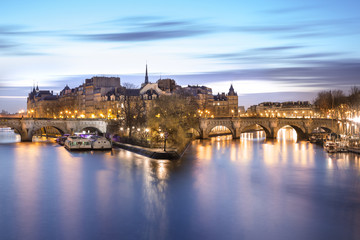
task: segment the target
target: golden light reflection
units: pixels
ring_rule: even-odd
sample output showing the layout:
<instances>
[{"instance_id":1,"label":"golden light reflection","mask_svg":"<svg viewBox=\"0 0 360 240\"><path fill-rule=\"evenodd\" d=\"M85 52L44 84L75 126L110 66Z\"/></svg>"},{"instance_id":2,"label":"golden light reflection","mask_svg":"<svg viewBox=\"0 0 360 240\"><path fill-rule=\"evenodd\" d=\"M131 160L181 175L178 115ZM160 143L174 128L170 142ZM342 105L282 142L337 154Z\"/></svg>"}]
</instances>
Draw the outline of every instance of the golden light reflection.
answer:
<instances>
[{"instance_id":1,"label":"golden light reflection","mask_svg":"<svg viewBox=\"0 0 360 240\"><path fill-rule=\"evenodd\" d=\"M277 136L278 141L291 141L296 142L297 140L297 132L290 126L285 126L278 131Z\"/></svg>"},{"instance_id":2,"label":"golden light reflection","mask_svg":"<svg viewBox=\"0 0 360 240\"><path fill-rule=\"evenodd\" d=\"M164 180L168 178L169 170L166 165L168 164L165 164L169 161L165 160L162 160L164 161L159 160L156 167L156 175L158 179L163 180Z\"/></svg>"},{"instance_id":3,"label":"golden light reflection","mask_svg":"<svg viewBox=\"0 0 360 240\"><path fill-rule=\"evenodd\" d=\"M201 144L200 140L198 140L194 142L196 142L199 144L196 144L197 148L196 146L197 158L199 159L207 161L211 161L212 157L212 146L208 144Z\"/></svg>"},{"instance_id":4,"label":"golden light reflection","mask_svg":"<svg viewBox=\"0 0 360 240\"><path fill-rule=\"evenodd\" d=\"M80 154L78 158L75 154L67 151L63 148L56 148L56 157L53 158L53 161L56 161L58 165L58 172L60 184L59 192L61 215L61 227L63 230L64 235L66 239L72 239L76 237L77 231L81 226L81 211L83 188L83 175L82 177L83 169L83 158Z\"/></svg>"},{"instance_id":5,"label":"golden light reflection","mask_svg":"<svg viewBox=\"0 0 360 240\"><path fill-rule=\"evenodd\" d=\"M40 237L40 232L34 231L34 229L39 229L38 223L40 222L39 216L37 213L40 209L39 195L41 184L41 167L42 163L41 158L42 153L40 147L29 147L30 144L42 144L40 143L20 143L16 145L15 156L15 179L16 199L15 199L18 211L13 214L17 214L16 220L18 221L17 226L27 226L18 228L19 239L26 239L30 236L35 239Z\"/></svg>"}]
</instances>

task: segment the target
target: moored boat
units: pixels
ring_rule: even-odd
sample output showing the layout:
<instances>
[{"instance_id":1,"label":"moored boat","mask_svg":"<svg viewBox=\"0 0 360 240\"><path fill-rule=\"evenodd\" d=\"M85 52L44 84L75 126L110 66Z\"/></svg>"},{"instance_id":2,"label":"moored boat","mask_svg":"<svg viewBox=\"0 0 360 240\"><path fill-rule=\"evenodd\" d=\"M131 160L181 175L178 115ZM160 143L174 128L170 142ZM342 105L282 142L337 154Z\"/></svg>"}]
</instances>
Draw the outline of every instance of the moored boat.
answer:
<instances>
[{"instance_id":1,"label":"moored boat","mask_svg":"<svg viewBox=\"0 0 360 240\"><path fill-rule=\"evenodd\" d=\"M111 149L112 147L112 145L110 141L104 137L94 136L90 138L92 142L91 143L92 149L97 150L102 150Z\"/></svg>"},{"instance_id":2,"label":"moored boat","mask_svg":"<svg viewBox=\"0 0 360 240\"><path fill-rule=\"evenodd\" d=\"M65 142L64 146L69 150L91 150L92 148L91 142L92 143L91 139L88 139L76 136L69 136Z\"/></svg>"},{"instance_id":3,"label":"moored boat","mask_svg":"<svg viewBox=\"0 0 360 240\"><path fill-rule=\"evenodd\" d=\"M90 138L86 138L78 136L69 136L65 141L65 147L69 150L107 150L112 148L112 144L111 143L107 138L99 136L91 136Z\"/></svg>"},{"instance_id":4,"label":"moored boat","mask_svg":"<svg viewBox=\"0 0 360 240\"><path fill-rule=\"evenodd\" d=\"M329 153L333 153L337 152L337 146L335 142L331 141L326 141L324 144L324 149Z\"/></svg>"},{"instance_id":5,"label":"moored boat","mask_svg":"<svg viewBox=\"0 0 360 240\"><path fill-rule=\"evenodd\" d=\"M348 141L348 143L347 150L351 152L360 154L360 136L358 135L356 136L351 136Z\"/></svg>"}]
</instances>

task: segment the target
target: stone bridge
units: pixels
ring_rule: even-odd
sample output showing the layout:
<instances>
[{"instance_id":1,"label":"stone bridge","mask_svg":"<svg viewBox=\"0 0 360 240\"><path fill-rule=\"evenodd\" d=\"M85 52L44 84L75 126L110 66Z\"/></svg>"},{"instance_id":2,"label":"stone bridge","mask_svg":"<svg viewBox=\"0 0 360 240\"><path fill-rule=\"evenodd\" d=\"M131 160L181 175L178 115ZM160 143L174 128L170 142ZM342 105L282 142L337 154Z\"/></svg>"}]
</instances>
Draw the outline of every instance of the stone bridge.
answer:
<instances>
[{"instance_id":1,"label":"stone bridge","mask_svg":"<svg viewBox=\"0 0 360 240\"><path fill-rule=\"evenodd\" d=\"M51 119L41 118L37 119L29 118L0 118L0 127L9 127L15 130L21 135L21 141L32 141L33 136L36 131L44 127L53 127L57 129L61 134L72 134L75 132L80 132L86 128L90 128L94 129L100 133L105 133L107 129L108 124L106 120L100 119Z\"/></svg>"},{"instance_id":2,"label":"stone bridge","mask_svg":"<svg viewBox=\"0 0 360 240\"><path fill-rule=\"evenodd\" d=\"M286 126L290 126L294 128L297 133L299 139L303 139L307 138L312 131L317 128L321 128L329 132L333 132L339 134L343 132L343 127L344 123L337 120L318 118L266 118L239 117L235 118L206 118L200 119L199 126L196 130L200 133L200 137L204 139L208 138L211 130L217 126L224 126L228 128L231 132L233 138L239 138L241 133L258 125L262 127L266 134L266 138L276 138L278 130Z\"/></svg>"}]
</instances>

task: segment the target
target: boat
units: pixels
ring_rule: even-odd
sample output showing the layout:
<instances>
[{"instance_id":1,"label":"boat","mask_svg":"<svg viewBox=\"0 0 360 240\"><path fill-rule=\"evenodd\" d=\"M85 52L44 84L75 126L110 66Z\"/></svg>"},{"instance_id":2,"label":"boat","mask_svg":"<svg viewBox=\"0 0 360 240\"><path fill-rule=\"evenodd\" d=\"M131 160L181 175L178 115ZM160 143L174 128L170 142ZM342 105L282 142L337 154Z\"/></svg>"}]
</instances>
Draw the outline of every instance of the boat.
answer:
<instances>
[{"instance_id":1,"label":"boat","mask_svg":"<svg viewBox=\"0 0 360 240\"><path fill-rule=\"evenodd\" d=\"M78 136L69 136L65 141L65 142L64 146L69 150L107 150L112 148L112 145L110 141L104 137L98 136L92 136L88 138L86 138Z\"/></svg>"},{"instance_id":2,"label":"boat","mask_svg":"<svg viewBox=\"0 0 360 240\"><path fill-rule=\"evenodd\" d=\"M65 143L65 142L69 136L69 134L64 134L64 135L56 139L56 141L59 145L63 146Z\"/></svg>"},{"instance_id":3,"label":"boat","mask_svg":"<svg viewBox=\"0 0 360 240\"><path fill-rule=\"evenodd\" d=\"M346 152L348 151L347 147L348 145L348 141L344 140L337 140L339 141L335 141L337 152Z\"/></svg>"},{"instance_id":4,"label":"boat","mask_svg":"<svg viewBox=\"0 0 360 240\"><path fill-rule=\"evenodd\" d=\"M326 141L324 144L324 149L329 153L335 153L339 150L337 150L337 146L335 142L331 141Z\"/></svg>"},{"instance_id":5,"label":"boat","mask_svg":"<svg viewBox=\"0 0 360 240\"><path fill-rule=\"evenodd\" d=\"M71 150L91 150L92 148L92 140L90 139L80 137L76 136L71 136L67 138L64 145L66 149Z\"/></svg>"},{"instance_id":6,"label":"boat","mask_svg":"<svg viewBox=\"0 0 360 240\"><path fill-rule=\"evenodd\" d=\"M348 139L348 143L347 150L350 152L356 153L360 154L360 136L352 136Z\"/></svg>"},{"instance_id":7,"label":"boat","mask_svg":"<svg viewBox=\"0 0 360 240\"><path fill-rule=\"evenodd\" d=\"M105 150L113 148L111 143L107 138L98 136L93 136L89 139L92 141L91 144L93 150Z\"/></svg>"}]
</instances>

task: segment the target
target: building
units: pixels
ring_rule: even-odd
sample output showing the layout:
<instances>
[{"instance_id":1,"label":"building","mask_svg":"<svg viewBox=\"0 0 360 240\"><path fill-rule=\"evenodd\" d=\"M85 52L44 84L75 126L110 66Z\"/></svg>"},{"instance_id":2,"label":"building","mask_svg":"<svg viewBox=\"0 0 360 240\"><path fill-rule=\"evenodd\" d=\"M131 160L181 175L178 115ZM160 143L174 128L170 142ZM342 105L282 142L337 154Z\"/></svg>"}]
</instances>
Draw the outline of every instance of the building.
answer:
<instances>
[{"instance_id":1,"label":"building","mask_svg":"<svg viewBox=\"0 0 360 240\"><path fill-rule=\"evenodd\" d=\"M53 117L56 111L56 107L54 107L58 105L57 99L58 101L58 96L53 94L53 91L45 90L39 90L39 87L33 87L32 91L29 94L27 100L27 116L30 117L37 117L35 118L44 117Z\"/></svg>"},{"instance_id":2,"label":"building","mask_svg":"<svg viewBox=\"0 0 360 240\"><path fill-rule=\"evenodd\" d=\"M54 95L52 91L44 90L39 90L38 86L32 90L29 94L27 101L28 116L33 117L60 118L76 118L80 117L85 118L93 118L109 116L113 117L114 114L108 114L114 111L116 114L120 107L120 95L123 95L124 88L120 86L120 78L116 77L93 77L93 78L85 80L85 83L75 88L71 88L66 85L59 95Z\"/></svg>"},{"instance_id":3,"label":"building","mask_svg":"<svg viewBox=\"0 0 360 240\"><path fill-rule=\"evenodd\" d=\"M239 115L238 104L238 96L236 92L235 92L233 87L231 84L228 94L222 93L214 96L213 107L214 116L217 117L234 117Z\"/></svg>"},{"instance_id":4,"label":"building","mask_svg":"<svg viewBox=\"0 0 360 240\"><path fill-rule=\"evenodd\" d=\"M317 112L314 106L308 101L290 101L286 102L264 102L257 105L254 105L248 108L246 112L243 116L248 116L269 117L275 117L298 118L306 118L319 117Z\"/></svg>"},{"instance_id":5,"label":"building","mask_svg":"<svg viewBox=\"0 0 360 240\"><path fill-rule=\"evenodd\" d=\"M102 77L96 76L86 80L79 87L71 88L67 85L55 96L52 91L44 90L39 90L38 86L30 92L27 101L28 116L33 117L56 118L103 118L116 119L121 118L124 113L124 103L128 100L132 102L137 101L143 101L145 108L145 112L151 108L154 100L162 96L168 96L176 94L194 98L199 105L199 117L233 117L239 115L238 102L238 96L231 84L228 94L224 93L213 95L212 89L205 86L192 86L182 87L176 84L175 79L160 79L154 83L149 82L148 69L146 64L145 79L140 89L128 89L122 86L119 77Z\"/></svg>"}]
</instances>

